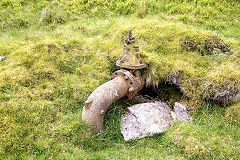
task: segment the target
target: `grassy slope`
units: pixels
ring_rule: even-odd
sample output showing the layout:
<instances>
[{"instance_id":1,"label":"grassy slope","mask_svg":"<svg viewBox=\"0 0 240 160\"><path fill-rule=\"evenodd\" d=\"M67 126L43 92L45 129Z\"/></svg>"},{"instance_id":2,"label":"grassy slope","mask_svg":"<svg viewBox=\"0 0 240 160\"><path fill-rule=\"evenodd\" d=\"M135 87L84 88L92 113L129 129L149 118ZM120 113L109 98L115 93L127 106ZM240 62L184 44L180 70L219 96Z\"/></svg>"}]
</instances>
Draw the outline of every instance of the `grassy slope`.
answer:
<instances>
[{"instance_id":1,"label":"grassy slope","mask_svg":"<svg viewBox=\"0 0 240 160\"><path fill-rule=\"evenodd\" d=\"M180 72L183 76L183 81L180 86L193 104L198 105L205 99L210 99L225 87L235 90L239 87L239 57L238 53L240 49L239 17L239 2L229 1L218 2L214 1L171 2L139 1L116 2L92 1L88 3L81 1L60 1L44 2L3 0L1 4L1 20L0 55L5 57L0 63L0 100L1 104L0 115L0 152L1 158L20 158L27 159L31 158L90 159L98 159L109 158L113 159L142 158L170 159L201 158L239 158L239 103L235 104L231 107L225 108L211 103L207 103L196 111L193 122L189 124L181 123L176 123L163 135L130 142L124 142L119 129L119 119L124 108L129 105L121 101L112 105L106 116L106 132L101 135L94 135L91 130L81 122L81 111L84 101L97 86L109 80L110 74L115 69L115 62L121 53L124 38L129 28L133 29L143 55L150 66L145 72L145 76L151 84L167 81L169 76ZM221 55L212 53L207 47L213 44L223 44L232 47L230 55ZM185 41L198 44L188 50L184 45Z\"/></svg>"}]
</instances>

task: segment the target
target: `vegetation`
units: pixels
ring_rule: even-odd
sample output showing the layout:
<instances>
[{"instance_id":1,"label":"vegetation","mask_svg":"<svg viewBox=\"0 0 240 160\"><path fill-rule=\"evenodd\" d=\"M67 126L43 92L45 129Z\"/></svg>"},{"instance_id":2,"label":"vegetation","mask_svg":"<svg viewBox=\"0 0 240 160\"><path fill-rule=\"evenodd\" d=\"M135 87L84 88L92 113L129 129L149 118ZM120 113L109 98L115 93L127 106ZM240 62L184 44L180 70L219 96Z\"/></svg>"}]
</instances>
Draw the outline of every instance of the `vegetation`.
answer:
<instances>
[{"instance_id":1,"label":"vegetation","mask_svg":"<svg viewBox=\"0 0 240 160\"><path fill-rule=\"evenodd\" d=\"M239 114L240 105L237 99L240 92L240 34L239 30L240 12L240 3L234 0L210 1L203 0L197 1L192 0L160 1L149 0L145 1L137 1L129 0L123 1L97 0L89 1L57 0L47 1L1 0L0 5L0 121L0 159L7 159L143 159L236 159L240 158ZM127 32L131 27L139 45L142 56L149 66L143 73L148 86L155 87L159 95L165 94L158 87L159 83L175 83L184 96L178 100L196 109L192 123L175 122L167 132L161 135L128 142L124 141L120 131L119 120L124 109L131 104L137 103L135 99L130 102L119 101L113 104L106 115L105 124L105 133L96 136L90 127L85 126L81 120L81 112L84 102L92 91L103 83L108 81L112 72L117 69L115 63L122 53L123 40L127 36Z\"/></svg>"}]
</instances>

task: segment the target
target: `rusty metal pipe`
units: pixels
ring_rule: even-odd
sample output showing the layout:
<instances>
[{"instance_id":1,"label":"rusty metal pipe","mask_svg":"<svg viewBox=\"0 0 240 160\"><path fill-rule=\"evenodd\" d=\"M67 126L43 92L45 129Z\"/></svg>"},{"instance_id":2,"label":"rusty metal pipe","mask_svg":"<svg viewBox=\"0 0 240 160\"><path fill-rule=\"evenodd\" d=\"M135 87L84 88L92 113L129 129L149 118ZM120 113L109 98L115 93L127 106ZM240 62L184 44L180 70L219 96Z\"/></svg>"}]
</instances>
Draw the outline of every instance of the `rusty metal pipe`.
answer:
<instances>
[{"instance_id":1,"label":"rusty metal pipe","mask_svg":"<svg viewBox=\"0 0 240 160\"><path fill-rule=\"evenodd\" d=\"M143 78L140 77L133 74L126 70L121 69L113 73L113 74L110 81L105 83L100 86L95 90L91 94L87 100L85 101L85 105L82 112L82 119L87 125L91 125L96 127L95 129L96 133L103 132L104 128L104 123L103 125L105 115L107 110L112 103L118 100L123 97L127 96L129 98L127 99L132 99L138 91L139 91L143 88L144 84Z\"/></svg>"},{"instance_id":2,"label":"rusty metal pipe","mask_svg":"<svg viewBox=\"0 0 240 160\"><path fill-rule=\"evenodd\" d=\"M141 59L138 46L134 46L133 44L135 41L135 37L132 36L131 30L129 30L129 39L126 39L123 52L124 54L115 64L121 68L131 69L130 71L122 69L117 71L112 74L111 78L112 80L98 87L89 97L85 102L85 105L82 112L82 119L86 124L96 126L95 131L98 133L103 131L104 127L103 128L104 117L109 106L114 102L121 98L126 96L128 100L132 99L144 86L144 81L141 75L139 69L147 68L147 64L143 61Z\"/></svg>"}]
</instances>

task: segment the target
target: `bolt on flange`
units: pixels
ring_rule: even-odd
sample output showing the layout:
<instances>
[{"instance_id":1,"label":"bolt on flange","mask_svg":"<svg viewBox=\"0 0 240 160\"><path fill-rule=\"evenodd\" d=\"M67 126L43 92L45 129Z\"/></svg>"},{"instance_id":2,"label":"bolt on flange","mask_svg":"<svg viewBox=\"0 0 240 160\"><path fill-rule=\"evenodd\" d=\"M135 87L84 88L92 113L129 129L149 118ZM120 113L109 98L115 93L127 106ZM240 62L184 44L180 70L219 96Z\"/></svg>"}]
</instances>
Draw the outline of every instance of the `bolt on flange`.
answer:
<instances>
[{"instance_id":1,"label":"bolt on flange","mask_svg":"<svg viewBox=\"0 0 240 160\"><path fill-rule=\"evenodd\" d=\"M137 76L140 74L132 74L131 72L124 69L120 69L122 70L119 70L115 72L111 75L111 79L113 79L119 76L123 77L123 79L127 82L128 86L128 88L127 99L125 100L131 100L144 86L144 80L141 76ZM139 72L137 71L139 70L135 71L135 72Z\"/></svg>"}]
</instances>

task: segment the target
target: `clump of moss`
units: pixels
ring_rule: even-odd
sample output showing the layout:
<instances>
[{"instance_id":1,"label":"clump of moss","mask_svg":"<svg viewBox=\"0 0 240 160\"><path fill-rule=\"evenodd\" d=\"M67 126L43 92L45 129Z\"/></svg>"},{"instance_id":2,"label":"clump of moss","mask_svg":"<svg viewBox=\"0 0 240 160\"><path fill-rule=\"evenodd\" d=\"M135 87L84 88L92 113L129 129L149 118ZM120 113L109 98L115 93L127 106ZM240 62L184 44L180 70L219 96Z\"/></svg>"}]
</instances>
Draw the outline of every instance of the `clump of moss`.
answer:
<instances>
[{"instance_id":1,"label":"clump of moss","mask_svg":"<svg viewBox=\"0 0 240 160\"><path fill-rule=\"evenodd\" d=\"M182 47L183 45L187 50L192 51L197 51L202 55L220 54L229 54L232 52L230 47L226 44L220 39L216 37L212 36L208 37L209 36L200 37L202 38L197 37L197 35L195 35L191 37L185 37L185 39L183 41Z\"/></svg>"},{"instance_id":2,"label":"clump of moss","mask_svg":"<svg viewBox=\"0 0 240 160\"><path fill-rule=\"evenodd\" d=\"M62 24L66 22L67 18L67 17L66 13L62 10L57 10L57 13L56 10L49 8L51 7L45 7L47 8L43 8L41 12L41 17L40 15L39 23L43 25L52 26L58 24Z\"/></svg>"},{"instance_id":3,"label":"clump of moss","mask_svg":"<svg viewBox=\"0 0 240 160\"><path fill-rule=\"evenodd\" d=\"M50 150L58 137L64 137L68 136L71 138L76 136L75 132L84 132L88 129L91 134L89 128L81 129L85 126L80 121L78 125L74 123L69 128L69 124L63 125L67 121L63 121L64 115L68 112L81 109L84 101L92 91L105 81L109 79L109 65L106 53L101 51L95 52L97 47L88 45L82 40L82 36L68 39L64 39L64 43L61 39L49 36L45 37L39 36L30 39L30 43L23 43L19 41L13 51L8 54L1 63L0 70L0 87L1 97L0 95L1 109L0 114L2 118L0 119L1 123L0 130L5 132L1 136L1 146L0 151L1 155L10 155L14 153L17 156L23 152L27 152L32 155L38 155L45 150ZM78 140L86 138L87 134L82 134L83 137L79 136ZM61 139L67 143L72 140ZM81 114L77 114L79 120ZM70 130L74 130L72 135ZM64 129L68 128L69 132ZM35 42L35 38L39 39Z\"/></svg>"},{"instance_id":4,"label":"clump of moss","mask_svg":"<svg viewBox=\"0 0 240 160\"><path fill-rule=\"evenodd\" d=\"M232 123L236 122L240 122L240 104L238 103L235 104L231 106L226 109L225 116L227 117L228 121Z\"/></svg>"},{"instance_id":5,"label":"clump of moss","mask_svg":"<svg viewBox=\"0 0 240 160\"><path fill-rule=\"evenodd\" d=\"M187 157L191 159L195 157L205 159L229 157L236 158L240 158L237 150L239 143L232 140L235 138L239 139L239 134L235 131L238 131L238 125L230 125L227 119L225 118L224 113L225 109L211 105L209 102L208 104L200 108L196 111L192 122L184 123L177 122L170 128L166 134L166 139L178 146L181 150Z\"/></svg>"}]
</instances>

